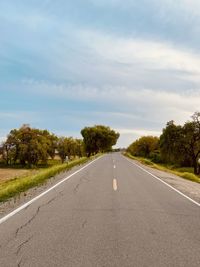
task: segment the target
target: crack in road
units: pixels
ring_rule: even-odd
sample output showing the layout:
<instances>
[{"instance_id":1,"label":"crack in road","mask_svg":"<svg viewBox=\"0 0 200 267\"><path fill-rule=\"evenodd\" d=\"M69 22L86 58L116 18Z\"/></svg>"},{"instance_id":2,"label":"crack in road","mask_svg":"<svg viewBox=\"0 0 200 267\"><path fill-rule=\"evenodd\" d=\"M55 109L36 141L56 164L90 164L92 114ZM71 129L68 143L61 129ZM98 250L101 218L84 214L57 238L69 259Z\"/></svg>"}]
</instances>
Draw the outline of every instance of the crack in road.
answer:
<instances>
[{"instance_id":1,"label":"crack in road","mask_svg":"<svg viewBox=\"0 0 200 267\"><path fill-rule=\"evenodd\" d=\"M59 195L51 199L46 203L38 207L34 215L24 224L17 228L17 230L15 232L15 237L16 239L18 235L21 230L26 227L36 218L40 211L42 207L49 205L51 203L57 199L60 195L63 196L63 195L60 191Z\"/></svg>"},{"instance_id":2,"label":"crack in road","mask_svg":"<svg viewBox=\"0 0 200 267\"><path fill-rule=\"evenodd\" d=\"M78 184L77 183L73 190L74 194L76 194L77 193L79 188L82 183L87 182L87 183L91 181L86 177L81 177Z\"/></svg>"},{"instance_id":3,"label":"crack in road","mask_svg":"<svg viewBox=\"0 0 200 267\"><path fill-rule=\"evenodd\" d=\"M87 223L87 220L85 220L82 224L82 228L86 228L85 227Z\"/></svg>"},{"instance_id":4,"label":"crack in road","mask_svg":"<svg viewBox=\"0 0 200 267\"><path fill-rule=\"evenodd\" d=\"M21 258L17 265L17 267L21 267L22 262L23 258Z\"/></svg>"},{"instance_id":5,"label":"crack in road","mask_svg":"<svg viewBox=\"0 0 200 267\"><path fill-rule=\"evenodd\" d=\"M54 201L61 195L63 196L62 192L60 192L59 195L51 199L46 203L38 207L35 213L26 223L22 225L18 228L17 229L15 233L15 238L17 238L20 231L31 223L36 217L39 213L42 207L46 206L53 202ZM21 250L33 237L33 235L26 240L19 244L16 251L16 256L18 256ZM23 259L22 257L17 266L20 267Z\"/></svg>"},{"instance_id":6,"label":"crack in road","mask_svg":"<svg viewBox=\"0 0 200 267\"><path fill-rule=\"evenodd\" d=\"M18 256L21 250L33 237L33 235L30 237L29 238L18 245L16 253L16 256ZM22 262L22 259L21 260Z\"/></svg>"},{"instance_id":7,"label":"crack in road","mask_svg":"<svg viewBox=\"0 0 200 267\"><path fill-rule=\"evenodd\" d=\"M75 195L78 191L78 189L80 185L79 182L75 187L73 191Z\"/></svg>"},{"instance_id":8,"label":"crack in road","mask_svg":"<svg viewBox=\"0 0 200 267\"><path fill-rule=\"evenodd\" d=\"M46 203L38 207L36 211L32 217L24 224L22 225L18 228L17 229L15 233L15 238L17 238L20 231L31 223L36 217L39 213L42 207L49 205L51 203L56 200L59 196L63 196L63 193L61 192L59 192L59 195L51 199ZM19 244L16 251L16 256L18 256L21 250L33 237L33 235L26 240ZM21 267L22 262L23 258L21 258L20 261L19 261L17 266L20 267Z\"/></svg>"}]
</instances>

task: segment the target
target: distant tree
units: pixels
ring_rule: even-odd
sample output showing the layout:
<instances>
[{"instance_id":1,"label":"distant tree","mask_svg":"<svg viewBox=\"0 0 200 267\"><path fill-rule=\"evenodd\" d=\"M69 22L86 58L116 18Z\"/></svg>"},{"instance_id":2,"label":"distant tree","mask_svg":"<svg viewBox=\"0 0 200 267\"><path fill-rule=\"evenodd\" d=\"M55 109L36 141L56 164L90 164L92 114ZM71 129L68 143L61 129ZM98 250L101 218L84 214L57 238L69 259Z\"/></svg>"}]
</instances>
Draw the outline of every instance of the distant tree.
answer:
<instances>
[{"instance_id":1,"label":"distant tree","mask_svg":"<svg viewBox=\"0 0 200 267\"><path fill-rule=\"evenodd\" d=\"M7 164L14 164L18 161L23 165L27 164L30 166L37 165L40 160L46 163L48 159L49 155L53 156L54 150L52 143L54 138L55 137L46 130L33 129L28 125L24 125L19 129L11 130L4 145L4 158Z\"/></svg>"},{"instance_id":2,"label":"distant tree","mask_svg":"<svg viewBox=\"0 0 200 267\"><path fill-rule=\"evenodd\" d=\"M193 121L189 122L186 122L183 127L183 145L185 152L185 154L188 154L192 162L193 168L194 166L194 173L197 174L198 174L198 162L197 164L198 159L200 156L200 112L196 112L192 117Z\"/></svg>"},{"instance_id":3,"label":"distant tree","mask_svg":"<svg viewBox=\"0 0 200 267\"><path fill-rule=\"evenodd\" d=\"M200 156L200 112L195 112L192 117L192 121L187 121L183 126L175 125L173 121L167 123L166 127L163 132L160 138L160 148L162 157L165 162L179 164L185 166L194 166L194 173L197 174L198 172L198 165L197 161Z\"/></svg>"},{"instance_id":4,"label":"distant tree","mask_svg":"<svg viewBox=\"0 0 200 267\"><path fill-rule=\"evenodd\" d=\"M62 164L65 160L67 156L69 160L70 159L73 157L77 157L75 156L81 157L83 154L83 145L82 140L78 139L74 139L71 137L60 137L58 140L58 142L57 149L60 157L62 161Z\"/></svg>"},{"instance_id":5,"label":"distant tree","mask_svg":"<svg viewBox=\"0 0 200 267\"><path fill-rule=\"evenodd\" d=\"M82 139L74 139L74 154L79 157L85 156L84 155L85 153L84 148L84 144Z\"/></svg>"},{"instance_id":6,"label":"distant tree","mask_svg":"<svg viewBox=\"0 0 200 267\"><path fill-rule=\"evenodd\" d=\"M58 153L62 161L62 163L64 162L68 154L68 141L65 137L61 137L58 139L58 143L57 147Z\"/></svg>"},{"instance_id":7,"label":"distant tree","mask_svg":"<svg viewBox=\"0 0 200 267\"><path fill-rule=\"evenodd\" d=\"M46 129L43 133L43 134L46 138L48 141L48 145L47 152L49 156L50 156L53 160L56 154L56 152L58 141L58 137L55 135L51 133L49 133Z\"/></svg>"},{"instance_id":8,"label":"distant tree","mask_svg":"<svg viewBox=\"0 0 200 267\"><path fill-rule=\"evenodd\" d=\"M130 153L134 156L138 156L143 157L150 158L158 151L159 147L159 139L158 137L150 136L143 136L131 144L128 148L128 152Z\"/></svg>"},{"instance_id":9,"label":"distant tree","mask_svg":"<svg viewBox=\"0 0 200 267\"><path fill-rule=\"evenodd\" d=\"M91 154L95 154L99 152L103 152L110 151L112 150L112 146L115 145L119 137L119 133L118 133L106 126L100 125L95 125L97 126L90 127L86 127L80 131L83 137L83 140L87 156L90 156Z\"/></svg>"},{"instance_id":10,"label":"distant tree","mask_svg":"<svg viewBox=\"0 0 200 267\"><path fill-rule=\"evenodd\" d=\"M161 157L163 161L167 163L178 164L182 164L185 160L184 150L183 145L183 133L182 126L174 124L174 121L169 121L167 124L165 129L163 129L163 133L160 137L160 147Z\"/></svg>"}]
</instances>

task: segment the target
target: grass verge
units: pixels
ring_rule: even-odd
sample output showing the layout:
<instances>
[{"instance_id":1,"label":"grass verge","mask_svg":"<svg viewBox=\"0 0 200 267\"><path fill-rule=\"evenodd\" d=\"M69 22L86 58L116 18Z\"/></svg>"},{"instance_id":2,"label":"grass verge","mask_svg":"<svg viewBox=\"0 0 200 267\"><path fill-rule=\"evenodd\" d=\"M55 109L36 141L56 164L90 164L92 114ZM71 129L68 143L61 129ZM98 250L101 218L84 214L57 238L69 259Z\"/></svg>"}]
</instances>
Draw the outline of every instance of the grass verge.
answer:
<instances>
[{"instance_id":1,"label":"grass verge","mask_svg":"<svg viewBox=\"0 0 200 267\"><path fill-rule=\"evenodd\" d=\"M170 166L166 166L162 164L155 163L153 162L149 159L139 157L135 157L128 153L124 153L124 155L130 158L138 161L145 165L147 165L153 168L170 173L171 173L185 179L195 182L200 183L200 177L192 173L183 171L180 171L180 168L171 169Z\"/></svg>"},{"instance_id":2,"label":"grass verge","mask_svg":"<svg viewBox=\"0 0 200 267\"><path fill-rule=\"evenodd\" d=\"M37 174L24 177L18 177L10 180L0 185L0 202L4 202L10 198L20 194L20 193L24 192L29 189L37 186L42 184L47 180L52 177L64 171L69 170L75 166L86 163L86 162L99 156L100 155L96 155L96 156L89 158L84 157L77 160L72 161L68 163L61 164L50 167L49 168L40 170Z\"/></svg>"}]
</instances>

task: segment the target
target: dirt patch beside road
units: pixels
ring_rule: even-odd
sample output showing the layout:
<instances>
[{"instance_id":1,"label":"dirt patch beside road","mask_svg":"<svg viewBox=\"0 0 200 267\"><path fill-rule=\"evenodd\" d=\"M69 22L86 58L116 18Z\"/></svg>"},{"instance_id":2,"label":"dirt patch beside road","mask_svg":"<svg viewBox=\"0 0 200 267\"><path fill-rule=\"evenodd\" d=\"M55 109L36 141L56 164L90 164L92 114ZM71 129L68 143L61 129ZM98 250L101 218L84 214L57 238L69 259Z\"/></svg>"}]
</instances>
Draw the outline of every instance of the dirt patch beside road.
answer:
<instances>
[{"instance_id":1,"label":"dirt patch beside road","mask_svg":"<svg viewBox=\"0 0 200 267\"><path fill-rule=\"evenodd\" d=\"M13 179L17 177L21 177L21 176L23 177L36 172L36 170L28 170L20 169L4 168L0 168L0 184L9 180Z\"/></svg>"}]
</instances>

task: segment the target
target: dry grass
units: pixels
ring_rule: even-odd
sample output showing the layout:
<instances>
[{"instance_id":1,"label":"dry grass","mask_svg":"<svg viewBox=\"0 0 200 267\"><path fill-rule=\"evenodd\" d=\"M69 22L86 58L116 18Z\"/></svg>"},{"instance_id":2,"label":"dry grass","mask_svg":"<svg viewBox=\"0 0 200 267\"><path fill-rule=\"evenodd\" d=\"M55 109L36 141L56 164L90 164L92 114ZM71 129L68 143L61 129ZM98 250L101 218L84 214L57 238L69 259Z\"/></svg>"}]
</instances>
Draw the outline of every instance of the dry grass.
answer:
<instances>
[{"instance_id":1,"label":"dry grass","mask_svg":"<svg viewBox=\"0 0 200 267\"><path fill-rule=\"evenodd\" d=\"M0 184L0 202L6 201L8 199L21 193L22 192L24 192L30 188L38 186L43 183L50 178L61 172L68 170L75 166L83 164L100 156L102 154L97 154L97 155L90 157L92 158L87 158L85 157L71 161L72 162L62 164L54 165L50 167L41 169L35 171L25 170L24 171L29 173L23 173L23 176L19 176L19 174L16 169L10 170L13 171L13 175L17 175L17 177L12 179L10 175L8 179L8 180L1 183ZM5 170L7 169L2 169Z\"/></svg>"},{"instance_id":2,"label":"dry grass","mask_svg":"<svg viewBox=\"0 0 200 267\"><path fill-rule=\"evenodd\" d=\"M33 170L19 169L4 168L0 168L0 184L1 184L9 180L14 179L18 177L24 177L32 174L36 174L37 172L37 170Z\"/></svg>"},{"instance_id":3,"label":"dry grass","mask_svg":"<svg viewBox=\"0 0 200 267\"><path fill-rule=\"evenodd\" d=\"M172 169L168 166L166 166L162 164L156 164L151 161L151 160L144 158L139 157L135 157L131 155L128 153L124 153L124 155L130 158L138 161L153 168L170 173L171 173L185 179L195 182L200 183L200 177L192 173L186 171L184 170L188 170L188 168L183 169L183 171L179 171L182 169L180 168L176 168ZM189 168L190 172L191 170L191 168Z\"/></svg>"}]
</instances>

